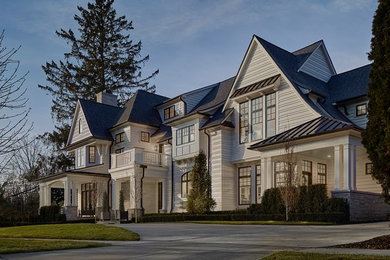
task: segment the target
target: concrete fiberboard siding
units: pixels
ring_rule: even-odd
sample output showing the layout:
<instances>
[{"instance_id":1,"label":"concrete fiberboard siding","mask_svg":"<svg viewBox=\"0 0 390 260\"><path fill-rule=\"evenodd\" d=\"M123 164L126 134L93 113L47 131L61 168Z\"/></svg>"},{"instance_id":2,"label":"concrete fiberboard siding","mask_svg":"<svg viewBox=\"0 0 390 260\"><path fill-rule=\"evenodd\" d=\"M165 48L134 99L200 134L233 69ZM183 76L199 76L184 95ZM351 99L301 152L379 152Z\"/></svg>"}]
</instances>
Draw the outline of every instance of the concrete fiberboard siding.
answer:
<instances>
[{"instance_id":1,"label":"concrete fiberboard siding","mask_svg":"<svg viewBox=\"0 0 390 260\"><path fill-rule=\"evenodd\" d=\"M342 107L338 109L352 122L358 126L362 128L366 128L367 123L368 119L367 120L367 115L363 115L359 116L356 115L356 106L362 104L367 104L367 101L359 101L361 102L356 102L346 105L346 110L347 114L346 115L344 108Z\"/></svg>"},{"instance_id":2,"label":"concrete fiberboard siding","mask_svg":"<svg viewBox=\"0 0 390 260\"><path fill-rule=\"evenodd\" d=\"M265 49L261 45L255 41L253 41L242 68L237 80L237 82L234 88L237 89L244 87L257 82L263 79L279 74L279 72L273 61L269 56Z\"/></svg>"},{"instance_id":3,"label":"concrete fiberboard siding","mask_svg":"<svg viewBox=\"0 0 390 260\"><path fill-rule=\"evenodd\" d=\"M333 74L331 67L327 59L327 56L323 47L321 46L314 51L299 70L308 74L325 82L329 82L328 81Z\"/></svg>"},{"instance_id":4,"label":"concrete fiberboard siding","mask_svg":"<svg viewBox=\"0 0 390 260\"><path fill-rule=\"evenodd\" d=\"M85 116L81 107L80 105L79 108L78 112L76 116L75 124L73 128L73 131L71 136L71 140L70 144L80 141L84 139L92 136L92 135L89 129ZM81 128L82 130L80 134L79 132L79 124L81 118Z\"/></svg>"}]
</instances>

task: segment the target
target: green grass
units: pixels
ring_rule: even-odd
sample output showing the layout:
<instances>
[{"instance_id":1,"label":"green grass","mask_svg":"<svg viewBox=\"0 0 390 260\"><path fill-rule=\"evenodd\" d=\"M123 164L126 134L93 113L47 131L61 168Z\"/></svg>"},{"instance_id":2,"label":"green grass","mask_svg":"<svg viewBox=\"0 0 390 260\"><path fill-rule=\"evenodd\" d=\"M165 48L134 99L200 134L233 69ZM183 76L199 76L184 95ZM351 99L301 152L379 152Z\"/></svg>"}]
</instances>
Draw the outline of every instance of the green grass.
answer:
<instances>
[{"instance_id":1,"label":"green grass","mask_svg":"<svg viewBox=\"0 0 390 260\"><path fill-rule=\"evenodd\" d=\"M366 255L359 255L337 254L327 254L309 253L305 253L290 251L282 251L273 254L264 258L261 259L264 260L295 260L375 260L380 260L389 259L389 257L388 256Z\"/></svg>"},{"instance_id":2,"label":"green grass","mask_svg":"<svg viewBox=\"0 0 390 260\"><path fill-rule=\"evenodd\" d=\"M108 246L111 245L106 243L88 242L73 241L49 240L37 240L15 239L0 239L0 254L20 253L29 252L43 251L58 250L95 247Z\"/></svg>"},{"instance_id":3,"label":"green grass","mask_svg":"<svg viewBox=\"0 0 390 260\"><path fill-rule=\"evenodd\" d=\"M0 228L0 238L36 238L59 239L91 240L101 240L124 241L130 241L139 240L139 236L138 234L119 227L108 226L96 224L83 224L61 224L39 225L8 227Z\"/></svg>"},{"instance_id":4,"label":"green grass","mask_svg":"<svg viewBox=\"0 0 390 260\"><path fill-rule=\"evenodd\" d=\"M207 224L216 224L237 225L330 225L334 223L324 222L303 222L305 221L299 222L295 222L275 221L210 221L207 220L203 221L184 221L188 223Z\"/></svg>"}]
</instances>

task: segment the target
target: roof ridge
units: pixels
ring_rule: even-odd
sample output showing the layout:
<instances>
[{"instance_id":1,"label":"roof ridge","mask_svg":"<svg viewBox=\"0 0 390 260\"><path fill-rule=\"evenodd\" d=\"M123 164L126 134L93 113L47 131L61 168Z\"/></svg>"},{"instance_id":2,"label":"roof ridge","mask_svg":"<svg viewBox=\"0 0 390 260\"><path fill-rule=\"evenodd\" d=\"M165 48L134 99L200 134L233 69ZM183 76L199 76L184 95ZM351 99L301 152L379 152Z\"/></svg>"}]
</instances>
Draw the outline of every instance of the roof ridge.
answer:
<instances>
[{"instance_id":1,"label":"roof ridge","mask_svg":"<svg viewBox=\"0 0 390 260\"><path fill-rule=\"evenodd\" d=\"M364 67L371 66L372 64L373 63L368 63L370 64L363 65L359 67L352 69L336 74L331 77L331 78L347 73L352 72L352 71L360 69Z\"/></svg>"},{"instance_id":2,"label":"roof ridge","mask_svg":"<svg viewBox=\"0 0 390 260\"><path fill-rule=\"evenodd\" d=\"M261 37L260 37L255 34L254 35L257 39L261 39L260 40L265 42L275 47L288 53L292 55L293 55L291 52L285 49L270 42L266 40Z\"/></svg>"},{"instance_id":3,"label":"roof ridge","mask_svg":"<svg viewBox=\"0 0 390 260\"><path fill-rule=\"evenodd\" d=\"M299 49L292 52L293 55L296 55L305 54L311 53L315 50L308 52L301 52L302 51L305 49L310 49L308 48L315 46L313 45L318 45L319 43L323 43L325 42L321 39L322 40L319 40L302 48ZM301 53L299 53L300 51Z\"/></svg>"},{"instance_id":4,"label":"roof ridge","mask_svg":"<svg viewBox=\"0 0 390 260\"><path fill-rule=\"evenodd\" d=\"M100 105L107 106L115 108L117 108L121 109L122 107L110 105L108 104L97 102L98 101L89 100L82 98L77 99L80 101L93 103L96 104Z\"/></svg>"},{"instance_id":5,"label":"roof ridge","mask_svg":"<svg viewBox=\"0 0 390 260\"><path fill-rule=\"evenodd\" d=\"M141 89L138 89L135 93L135 94L140 91L141 92L148 94L149 94L165 98L170 99L169 97L158 94L151 92Z\"/></svg>"}]
</instances>

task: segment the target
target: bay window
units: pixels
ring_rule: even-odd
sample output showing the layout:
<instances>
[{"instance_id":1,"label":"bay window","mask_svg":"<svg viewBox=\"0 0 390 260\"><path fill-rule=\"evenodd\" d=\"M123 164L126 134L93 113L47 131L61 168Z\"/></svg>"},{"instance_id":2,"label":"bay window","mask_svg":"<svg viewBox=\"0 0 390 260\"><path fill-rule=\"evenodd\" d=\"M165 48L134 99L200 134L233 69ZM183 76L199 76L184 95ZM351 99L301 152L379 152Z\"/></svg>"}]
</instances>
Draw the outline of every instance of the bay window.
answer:
<instances>
[{"instance_id":1,"label":"bay window","mask_svg":"<svg viewBox=\"0 0 390 260\"><path fill-rule=\"evenodd\" d=\"M241 103L239 106L239 112L240 116L239 121L240 141L240 143L244 143L250 141L248 140L249 136L249 101L248 101Z\"/></svg>"},{"instance_id":2,"label":"bay window","mask_svg":"<svg viewBox=\"0 0 390 260\"><path fill-rule=\"evenodd\" d=\"M251 102L252 106L252 141L261 139L263 138L262 133L263 127L262 122L263 124L263 106L262 97L258 97L260 98L253 99Z\"/></svg>"},{"instance_id":3,"label":"bay window","mask_svg":"<svg viewBox=\"0 0 390 260\"><path fill-rule=\"evenodd\" d=\"M188 143L195 141L195 129L194 125L189 126L185 127L176 130L176 145L180 145Z\"/></svg>"},{"instance_id":4,"label":"bay window","mask_svg":"<svg viewBox=\"0 0 390 260\"><path fill-rule=\"evenodd\" d=\"M267 95L266 96L266 137L268 137L272 136L276 134L276 93L272 93Z\"/></svg>"}]
</instances>

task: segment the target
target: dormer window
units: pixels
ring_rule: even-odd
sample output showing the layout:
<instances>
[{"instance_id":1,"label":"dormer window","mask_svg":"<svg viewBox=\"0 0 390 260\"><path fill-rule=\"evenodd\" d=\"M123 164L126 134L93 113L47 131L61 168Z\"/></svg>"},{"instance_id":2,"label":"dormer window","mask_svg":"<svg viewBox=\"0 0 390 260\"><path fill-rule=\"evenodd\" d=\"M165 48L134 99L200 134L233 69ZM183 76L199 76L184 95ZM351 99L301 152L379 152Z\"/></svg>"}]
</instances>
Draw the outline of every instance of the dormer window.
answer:
<instances>
[{"instance_id":1,"label":"dormer window","mask_svg":"<svg viewBox=\"0 0 390 260\"><path fill-rule=\"evenodd\" d=\"M82 132L82 121L81 117L78 121L78 133L81 134Z\"/></svg>"},{"instance_id":2,"label":"dormer window","mask_svg":"<svg viewBox=\"0 0 390 260\"><path fill-rule=\"evenodd\" d=\"M150 140L150 134L147 132L141 131L141 141L144 142L149 142Z\"/></svg>"},{"instance_id":3,"label":"dormer window","mask_svg":"<svg viewBox=\"0 0 390 260\"><path fill-rule=\"evenodd\" d=\"M167 120L175 117L179 115L178 107L175 105L169 107L164 109L164 120Z\"/></svg>"},{"instance_id":4,"label":"dormer window","mask_svg":"<svg viewBox=\"0 0 390 260\"><path fill-rule=\"evenodd\" d=\"M365 102L364 104L360 104L356 106L356 116L360 116L368 114L367 113L367 105Z\"/></svg>"},{"instance_id":5,"label":"dormer window","mask_svg":"<svg viewBox=\"0 0 390 260\"><path fill-rule=\"evenodd\" d=\"M123 132L120 133L115 135L115 144L117 144L123 142L125 138L125 133Z\"/></svg>"}]
</instances>

